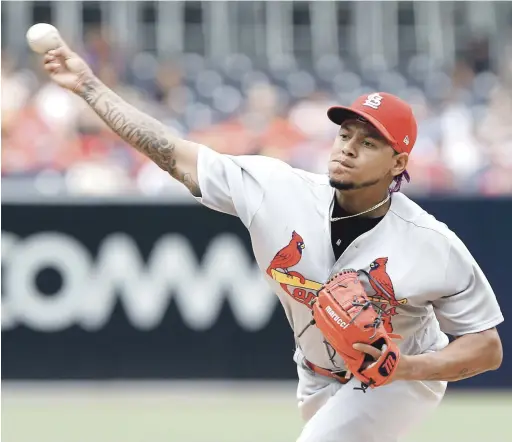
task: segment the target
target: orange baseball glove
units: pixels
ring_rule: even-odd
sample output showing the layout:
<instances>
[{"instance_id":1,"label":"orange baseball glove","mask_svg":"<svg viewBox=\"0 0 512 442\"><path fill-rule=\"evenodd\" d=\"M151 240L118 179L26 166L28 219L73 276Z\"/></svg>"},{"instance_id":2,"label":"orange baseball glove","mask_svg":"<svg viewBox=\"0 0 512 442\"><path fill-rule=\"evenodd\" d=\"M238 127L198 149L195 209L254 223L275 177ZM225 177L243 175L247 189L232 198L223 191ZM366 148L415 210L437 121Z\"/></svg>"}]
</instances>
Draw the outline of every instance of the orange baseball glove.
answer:
<instances>
[{"instance_id":1,"label":"orange baseball glove","mask_svg":"<svg viewBox=\"0 0 512 442\"><path fill-rule=\"evenodd\" d=\"M312 309L314 322L329 343L344 361L347 369L359 380L368 387L374 388L386 384L391 378L398 364L400 356L399 348L391 339L383 325L381 309L369 300L355 270L349 269L334 275L320 290L317 297L313 303ZM354 343L361 343L371 345L383 351L377 362L370 356L352 348Z\"/></svg>"}]
</instances>

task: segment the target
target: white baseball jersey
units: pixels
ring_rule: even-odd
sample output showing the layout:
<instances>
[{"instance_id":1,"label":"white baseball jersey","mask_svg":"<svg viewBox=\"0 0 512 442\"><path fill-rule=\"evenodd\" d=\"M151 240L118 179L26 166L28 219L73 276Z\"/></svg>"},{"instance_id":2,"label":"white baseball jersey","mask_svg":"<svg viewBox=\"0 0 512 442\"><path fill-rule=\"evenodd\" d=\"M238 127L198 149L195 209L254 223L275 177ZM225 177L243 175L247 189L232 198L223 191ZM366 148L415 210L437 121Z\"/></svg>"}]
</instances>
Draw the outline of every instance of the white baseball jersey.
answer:
<instances>
[{"instance_id":1,"label":"white baseball jersey","mask_svg":"<svg viewBox=\"0 0 512 442\"><path fill-rule=\"evenodd\" d=\"M349 268L366 271L373 277L364 281L368 295L385 309L385 323L388 331L401 335L403 339L398 342L401 352L412 355L441 349L449 343L445 333L457 336L493 328L504 320L495 296L485 276L461 240L443 224L427 213L403 194L393 194L389 211L376 226L353 241L336 262L330 236L330 216L333 208L334 190L329 184L328 177L295 169L276 159L258 156L225 156L203 147L199 152L198 177L202 195L198 200L210 208L239 217L249 231L256 260L282 304L295 335L298 347L296 362L304 370L300 363L302 357L323 368L340 370L343 364L316 327L311 327L297 340L298 335L312 318L309 303L321 285L332 273ZM438 383L431 388L438 388L442 397L446 384ZM385 396L387 385L371 392ZM304 378L313 374L299 371L299 377L304 387ZM410 406L414 408L417 397L412 394ZM335 385L323 378L319 383ZM408 406L405 397L401 406ZM338 390L338 384L331 393Z\"/></svg>"}]
</instances>

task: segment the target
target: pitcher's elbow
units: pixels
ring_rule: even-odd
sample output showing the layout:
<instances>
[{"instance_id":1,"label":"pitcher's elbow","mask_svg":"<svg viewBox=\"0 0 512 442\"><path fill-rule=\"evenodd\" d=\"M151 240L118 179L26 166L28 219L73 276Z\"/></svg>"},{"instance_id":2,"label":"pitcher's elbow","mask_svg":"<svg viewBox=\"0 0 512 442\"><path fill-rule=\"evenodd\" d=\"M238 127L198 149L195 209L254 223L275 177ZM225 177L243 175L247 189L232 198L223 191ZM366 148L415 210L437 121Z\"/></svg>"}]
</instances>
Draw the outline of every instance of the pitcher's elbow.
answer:
<instances>
[{"instance_id":1,"label":"pitcher's elbow","mask_svg":"<svg viewBox=\"0 0 512 442\"><path fill-rule=\"evenodd\" d=\"M494 334L493 332L489 337L489 344L488 348L490 357L490 370L497 370L501 367L503 360L503 351L502 342L496 330Z\"/></svg>"}]
</instances>

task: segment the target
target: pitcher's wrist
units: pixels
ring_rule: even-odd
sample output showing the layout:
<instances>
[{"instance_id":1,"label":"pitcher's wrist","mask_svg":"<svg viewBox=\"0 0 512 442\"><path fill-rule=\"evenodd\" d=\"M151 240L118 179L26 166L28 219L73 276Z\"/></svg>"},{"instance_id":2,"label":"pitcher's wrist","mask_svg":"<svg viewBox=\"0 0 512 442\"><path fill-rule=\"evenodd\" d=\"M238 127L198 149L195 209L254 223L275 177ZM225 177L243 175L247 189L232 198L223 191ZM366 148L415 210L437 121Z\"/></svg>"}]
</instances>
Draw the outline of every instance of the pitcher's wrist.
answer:
<instances>
[{"instance_id":1,"label":"pitcher's wrist","mask_svg":"<svg viewBox=\"0 0 512 442\"><path fill-rule=\"evenodd\" d=\"M75 86L73 87L72 92L73 92L77 95L83 97L85 93L89 88L89 85L93 83L95 78L94 75L91 74L87 72L84 72L79 78Z\"/></svg>"}]
</instances>

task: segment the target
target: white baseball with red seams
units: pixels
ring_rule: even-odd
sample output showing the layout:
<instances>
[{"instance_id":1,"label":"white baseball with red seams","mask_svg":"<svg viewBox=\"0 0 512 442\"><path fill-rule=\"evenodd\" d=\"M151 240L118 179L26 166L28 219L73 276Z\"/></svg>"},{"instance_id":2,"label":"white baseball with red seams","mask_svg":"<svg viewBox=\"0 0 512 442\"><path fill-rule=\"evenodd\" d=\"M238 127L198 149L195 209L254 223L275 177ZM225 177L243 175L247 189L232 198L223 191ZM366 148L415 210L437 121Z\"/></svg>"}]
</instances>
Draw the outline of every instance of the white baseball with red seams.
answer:
<instances>
[{"instance_id":1,"label":"white baseball with red seams","mask_svg":"<svg viewBox=\"0 0 512 442\"><path fill-rule=\"evenodd\" d=\"M348 268L365 271L373 278L360 278L371 300L380 303L387 313L384 317L388 332L401 335L404 339L398 343L401 353L411 355L441 350L450 343L446 334L459 335L481 331L494 327L504 320L494 293L482 271L461 240L445 225L434 218L402 193L393 193L389 210L377 226L355 239L337 261L333 253L330 235L330 220L335 192L326 175L315 174L296 169L279 160L260 156L227 156L202 146L198 159L198 176L202 197L196 200L212 209L239 217L249 231L256 260L283 306L296 339L295 361L297 365L299 381L297 392L299 407L306 424L299 439L300 442L395 442L437 407L444 395L447 383L443 381L397 381L363 393L353 389L359 385L354 378L345 384L313 372L305 363L305 359L320 367L331 370L343 370L343 362L328 346L318 328L310 327L298 338L311 319L310 303L320 286L334 274Z\"/></svg>"},{"instance_id":2,"label":"white baseball with red seams","mask_svg":"<svg viewBox=\"0 0 512 442\"><path fill-rule=\"evenodd\" d=\"M62 43L62 39L58 30L52 25L45 23L39 23L30 27L26 34L27 43L33 51L39 54L44 54L49 51L60 47Z\"/></svg>"}]
</instances>

